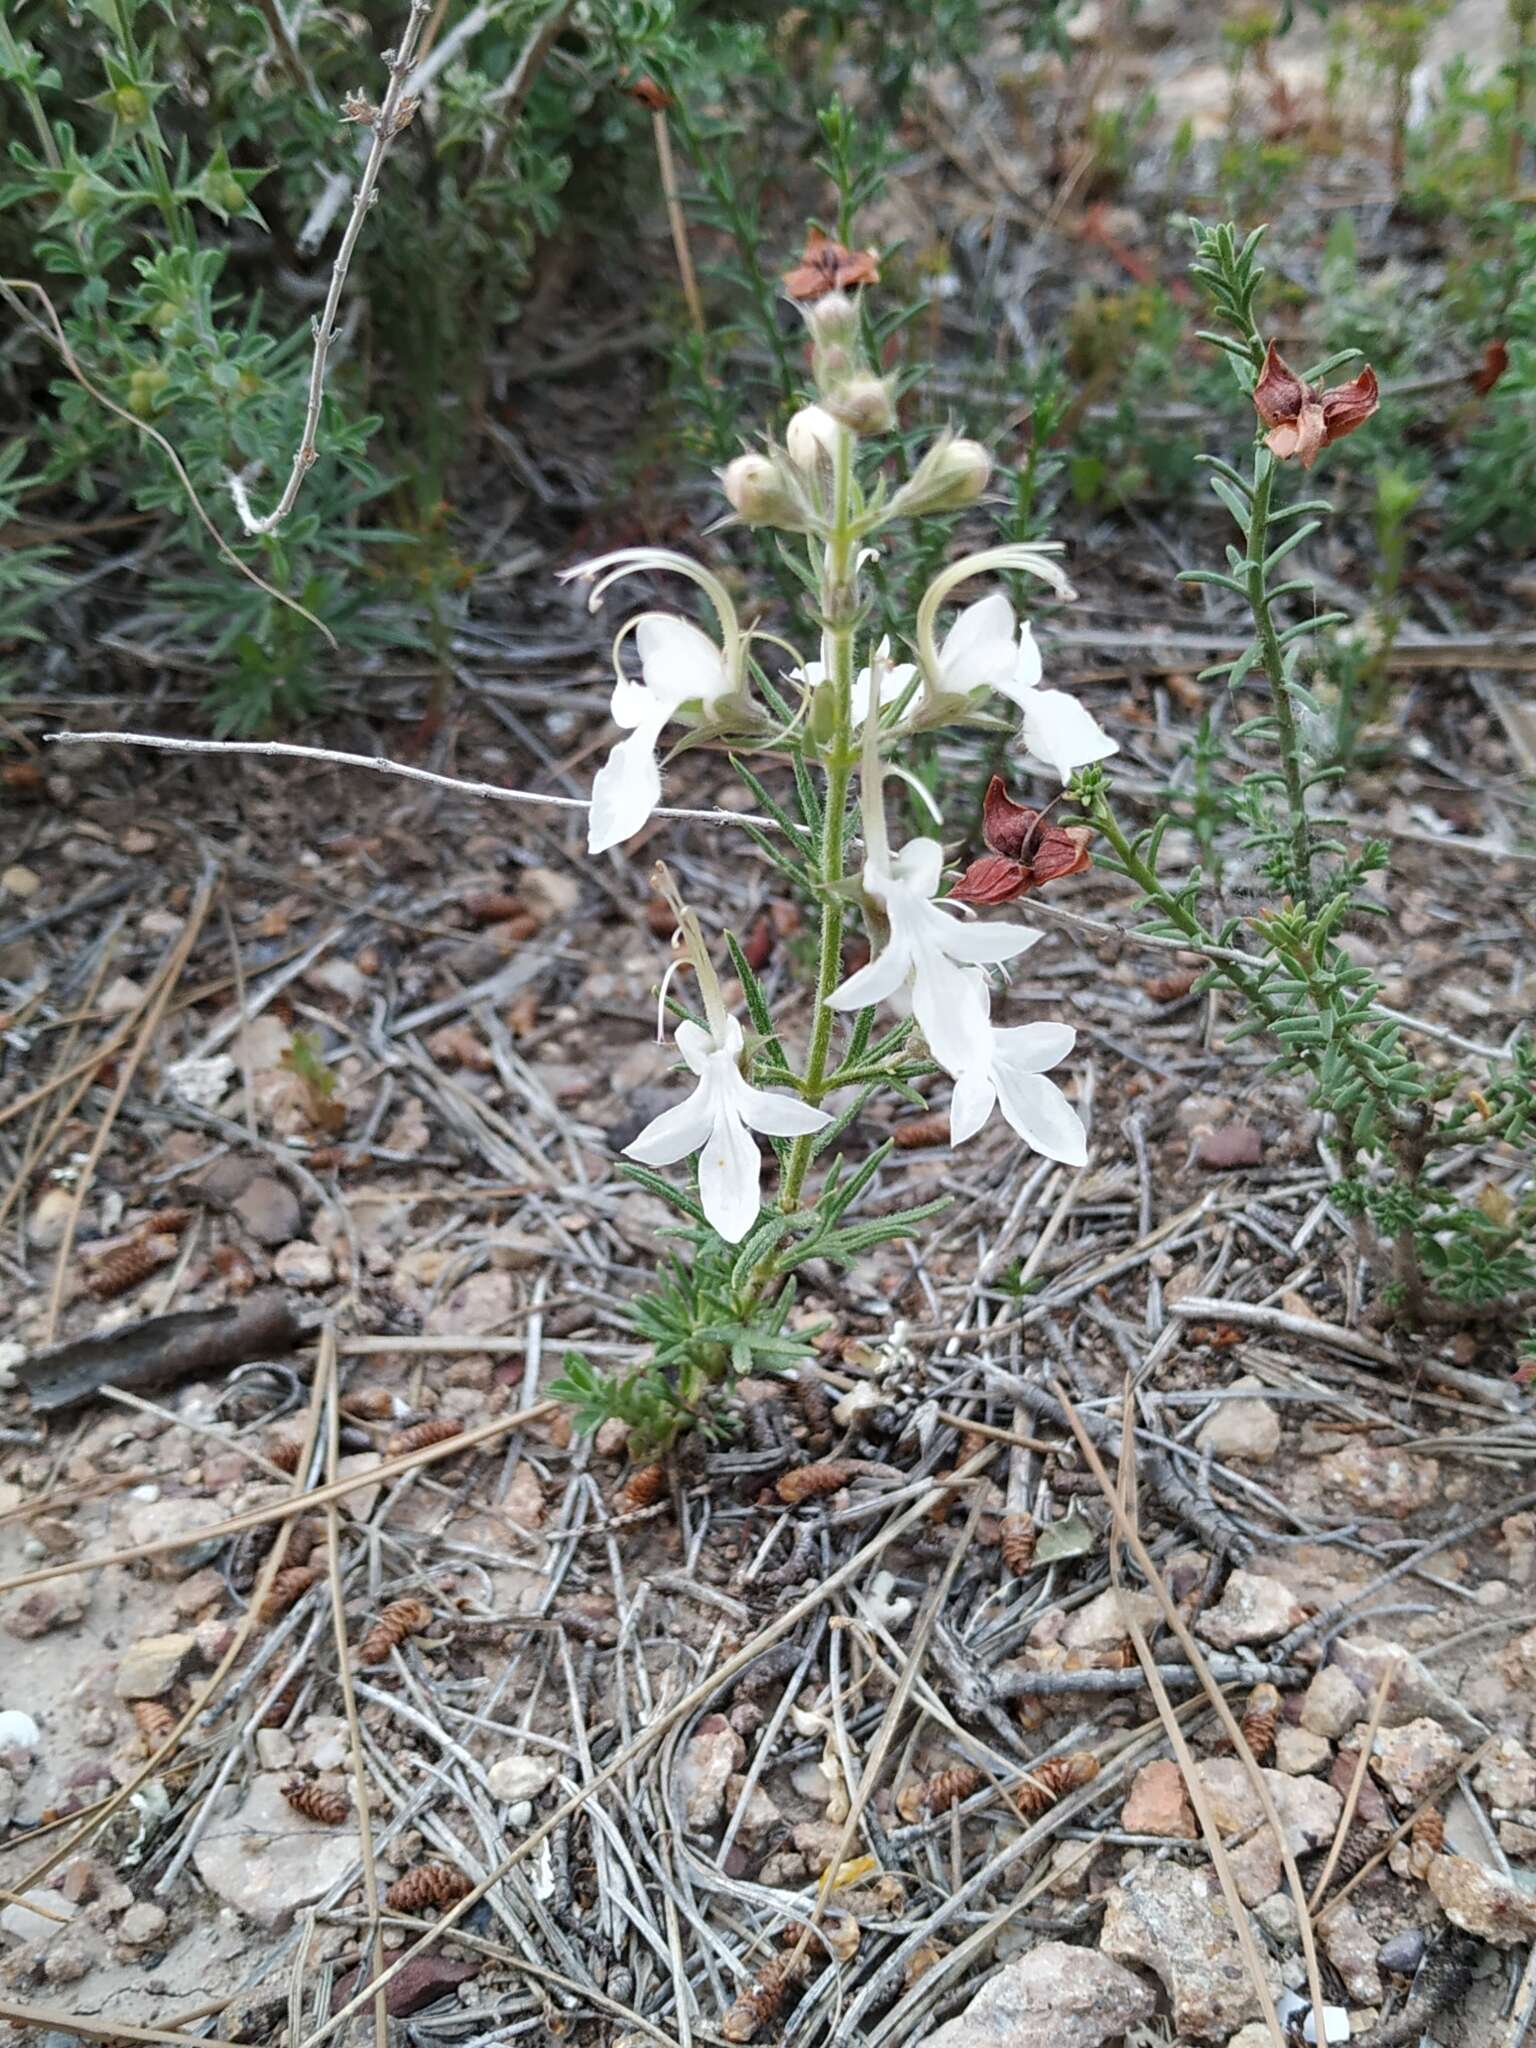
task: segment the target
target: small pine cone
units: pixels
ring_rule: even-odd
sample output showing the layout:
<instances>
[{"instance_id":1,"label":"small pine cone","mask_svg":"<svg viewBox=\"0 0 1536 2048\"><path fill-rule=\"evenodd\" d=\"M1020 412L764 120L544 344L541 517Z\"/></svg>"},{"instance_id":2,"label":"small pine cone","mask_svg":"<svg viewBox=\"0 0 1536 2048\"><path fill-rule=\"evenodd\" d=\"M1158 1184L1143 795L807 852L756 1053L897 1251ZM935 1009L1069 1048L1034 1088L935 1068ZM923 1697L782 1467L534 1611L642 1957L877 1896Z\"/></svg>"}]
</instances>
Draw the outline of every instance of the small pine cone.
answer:
<instances>
[{"instance_id":1,"label":"small pine cone","mask_svg":"<svg viewBox=\"0 0 1536 2048\"><path fill-rule=\"evenodd\" d=\"M168 1234L137 1238L102 1256L90 1269L88 1279L89 1290L101 1301L113 1300L137 1286L174 1257L177 1249L176 1238Z\"/></svg>"},{"instance_id":2,"label":"small pine cone","mask_svg":"<svg viewBox=\"0 0 1536 2048\"><path fill-rule=\"evenodd\" d=\"M420 1632L430 1626L433 1617L431 1608L423 1600L408 1597L393 1602L380 1613L366 1633L358 1649L359 1660L367 1665L385 1662L390 1654L408 1635Z\"/></svg>"},{"instance_id":3,"label":"small pine cone","mask_svg":"<svg viewBox=\"0 0 1536 2048\"><path fill-rule=\"evenodd\" d=\"M151 1754L160 1748L175 1727L177 1718L162 1700L155 1699L139 1699L132 1703L132 1715L142 1738L146 1754Z\"/></svg>"},{"instance_id":4,"label":"small pine cone","mask_svg":"<svg viewBox=\"0 0 1536 2048\"><path fill-rule=\"evenodd\" d=\"M993 1439L983 1431L975 1429L966 1429L961 1433L955 1459L956 1466L962 1466L985 1451L991 1446Z\"/></svg>"},{"instance_id":5,"label":"small pine cone","mask_svg":"<svg viewBox=\"0 0 1536 2048\"><path fill-rule=\"evenodd\" d=\"M260 1609L259 1619L266 1621L275 1620L323 1577L323 1570L319 1565L307 1563L303 1565L288 1566L279 1571L274 1578Z\"/></svg>"},{"instance_id":6,"label":"small pine cone","mask_svg":"<svg viewBox=\"0 0 1536 2048\"><path fill-rule=\"evenodd\" d=\"M666 1489L667 1477L664 1464L652 1463L638 1468L630 1474L616 1496L615 1505L620 1513L635 1513L650 1507L661 1499Z\"/></svg>"},{"instance_id":7,"label":"small pine cone","mask_svg":"<svg viewBox=\"0 0 1536 2048\"><path fill-rule=\"evenodd\" d=\"M280 1728L287 1719L295 1704L301 1687L302 1679L301 1674L296 1674L283 1684L262 1712L256 1723L257 1729Z\"/></svg>"},{"instance_id":8,"label":"small pine cone","mask_svg":"<svg viewBox=\"0 0 1536 2048\"><path fill-rule=\"evenodd\" d=\"M390 1886L385 1896L385 1903L391 1910L414 1913L427 1906L448 1907L474 1889L470 1880L452 1866L439 1860L420 1865L406 1873Z\"/></svg>"},{"instance_id":9,"label":"small pine cone","mask_svg":"<svg viewBox=\"0 0 1536 2048\"><path fill-rule=\"evenodd\" d=\"M1426 1880L1431 1862L1444 1850L1445 1828L1443 1817L1437 1810L1430 1808L1418 1816L1411 1827L1409 1861L1411 1874L1421 1881Z\"/></svg>"},{"instance_id":10,"label":"small pine cone","mask_svg":"<svg viewBox=\"0 0 1536 2048\"><path fill-rule=\"evenodd\" d=\"M918 1149L941 1144L947 1146L950 1141L950 1114L947 1109L925 1115L906 1119L891 1127L890 1136L897 1149Z\"/></svg>"},{"instance_id":11,"label":"small pine cone","mask_svg":"<svg viewBox=\"0 0 1536 2048\"><path fill-rule=\"evenodd\" d=\"M807 1431L807 1440L812 1448L824 1448L833 1441L834 1429L833 1404L828 1390L820 1380L808 1376L797 1379L794 1384L794 1391Z\"/></svg>"},{"instance_id":12,"label":"small pine cone","mask_svg":"<svg viewBox=\"0 0 1536 2048\"><path fill-rule=\"evenodd\" d=\"M968 1799L986 1783L986 1773L974 1765L956 1765L936 1774L917 1786L915 1799L911 1802L917 1810L935 1814L944 1812Z\"/></svg>"},{"instance_id":13,"label":"small pine cone","mask_svg":"<svg viewBox=\"0 0 1536 2048\"><path fill-rule=\"evenodd\" d=\"M856 1476L853 1467L844 1463L826 1462L803 1466L782 1474L776 1482L775 1489L780 1500L787 1505L796 1505L834 1492L846 1485Z\"/></svg>"},{"instance_id":14,"label":"small pine cone","mask_svg":"<svg viewBox=\"0 0 1536 2048\"><path fill-rule=\"evenodd\" d=\"M1344 1842L1334 1870L1333 1884L1341 1884L1351 1879L1377 1854L1385 1838L1385 1830L1357 1825L1352 1826Z\"/></svg>"},{"instance_id":15,"label":"small pine cone","mask_svg":"<svg viewBox=\"0 0 1536 2048\"><path fill-rule=\"evenodd\" d=\"M720 2031L725 2040L733 2044L747 2044L779 2014L792 1990L810 1974L809 1957L786 1954L772 1958L757 1977L721 2018Z\"/></svg>"},{"instance_id":16,"label":"small pine cone","mask_svg":"<svg viewBox=\"0 0 1536 2048\"><path fill-rule=\"evenodd\" d=\"M288 1539L284 1554L285 1566L298 1566L310 1561L314 1554L327 1540L327 1525L317 1516L295 1517L290 1524Z\"/></svg>"},{"instance_id":17,"label":"small pine cone","mask_svg":"<svg viewBox=\"0 0 1536 2048\"><path fill-rule=\"evenodd\" d=\"M342 1413L355 1420L391 1420L395 1413L395 1397L386 1389L375 1385L356 1389L342 1396L339 1404Z\"/></svg>"},{"instance_id":18,"label":"small pine cone","mask_svg":"<svg viewBox=\"0 0 1536 2048\"><path fill-rule=\"evenodd\" d=\"M1093 1781L1101 1770L1098 1758L1092 1752L1075 1752L1046 1759L1032 1769L1025 1779L1013 1788L1013 1796L1021 1812L1028 1818L1036 1817L1069 1793Z\"/></svg>"},{"instance_id":19,"label":"small pine cone","mask_svg":"<svg viewBox=\"0 0 1536 2048\"><path fill-rule=\"evenodd\" d=\"M1007 1569L1015 1576L1025 1576L1033 1566L1039 1531L1032 1517L1026 1513L1009 1513L1004 1517L1001 1535L1001 1553Z\"/></svg>"},{"instance_id":20,"label":"small pine cone","mask_svg":"<svg viewBox=\"0 0 1536 2048\"><path fill-rule=\"evenodd\" d=\"M385 1456L392 1458L406 1455L446 1441L461 1434L465 1425L460 1421L447 1418L439 1418L418 1423L390 1437L385 1446Z\"/></svg>"},{"instance_id":21,"label":"small pine cone","mask_svg":"<svg viewBox=\"0 0 1536 2048\"><path fill-rule=\"evenodd\" d=\"M285 1781L281 1788L282 1796L294 1809L315 1822L333 1826L345 1822L350 1812L350 1805L344 1793L298 1777Z\"/></svg>"},{"instance_id":22,"label":"small pine cone","mask_svg":"<svg viewBox=\"0 0 1536 2048\"><path fill-rule=\"evenodd\" d=\"M261 1565L276 1541L278 1525L272 1521L254 1525L241 1532L232 1540L228 1570L229 1582L236 1592L246 1595L254 1586Z\"/></svg>"},{"instance_id":23,"label":"small pine cone","mask_svg":"<svg viewBox=\"0 0 1536 2048\"><path fill-rule=\"evenodd\" d=\"M168 1207L153 1211L146 1220L143 1228L148 1231L178 1235L185 1231L198 1213L194 1208L184 1207Z\"/></svg>"},{"instance_id":24,"label":"small pine cone","mask_svg":"<svg viewBox=\"0 0 1536 2048\"><path fill-rule=\"evenodd\" d=\"M303 1445L291 1437L279 1436L270 1440L266 1446L265 1455L269 1463L285 1474L291 1475L297 1472L303 1453Z\"/></svg>"},{"instance_id":25,"label":"small pine cone","mask_svg":"<svg viewBox=\"0 0 1536 2048\"><path fill-rule=\"evenodd\" d=\"M1257 1763L1264 1764L1273 1752L1277 1727L1282 1704L1279 1690L1271 1683L1259 1683L1250 1693L1240 1727L1244 1743Z\"/></svg>"}]
</instances>

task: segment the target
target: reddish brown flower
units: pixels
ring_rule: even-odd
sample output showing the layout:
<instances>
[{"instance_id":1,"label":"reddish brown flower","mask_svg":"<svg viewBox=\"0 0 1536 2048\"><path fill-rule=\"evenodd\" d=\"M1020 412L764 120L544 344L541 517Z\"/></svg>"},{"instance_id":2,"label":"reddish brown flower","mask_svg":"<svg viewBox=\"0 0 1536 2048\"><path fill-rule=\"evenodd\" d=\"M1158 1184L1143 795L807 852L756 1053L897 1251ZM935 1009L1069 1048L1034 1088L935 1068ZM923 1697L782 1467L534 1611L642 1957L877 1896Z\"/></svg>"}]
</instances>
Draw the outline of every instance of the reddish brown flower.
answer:
<instances>
[{"instance_id":1,"label":"reddish brown flower","mask_svg":"<svg viewBox=\"0 0 1536 2048\"><path fill-rule=\"evenodd\" d=\"M1379 403L1379 384L1373 369L1367 364L1352 381L1325 391L1306 384L1291 370L1272 341L1252 398L1266 433L1266 444L1279 461L1298 456L1304 469L1311 467L1322 448L1356 430L1376 411Z\"/></svg>"},{"instance_id":2,"label":"reddish brown flower","mask_svg":"<svg viewBox=\"0 0 1536 2048\"><path fill-rule=\"evenodd\" d=\"M992 777L983 804L983 838L991 852L971 864L947 899L983 907L1008 902L1032 889L1083 870L1091 863L1088 848L1093 833L1086 827L1062 828L1042 813L1012 801L1001 778Z\"/></svg>"},{"instance_id":3,"label":"reddish brown flower","mask_svg":"<svg viewBox=\"0 0 1536 2048\"><path fill-rule=\"evenodd\" d=\"M1470 380L1475 394L1485 396L1495 388L1508 368L1508 346L1503 340L1493 340L1486 345L1483 362Z\"/></svg>"},{"instance_id":4,"label":"reddish brown flower","mask_svg":"<svg viewBox=\"0 0 1536 2048\"><path fill-rule=\"evenodd\" d=\"M642 75L628 80L624 88L632 98L648 110L654 113L667 111L674 103L672 97L650 76Z\"/></svg>"},{"instance_id":5,"label":"reddish brown flower","mask_svg":"<svg viewBox=\"0 0 1536 2048\"><path fill-rule=\"evenodd\" d=\"M878 260L872 250L852 251L827 236L817 227L809 229L800 263L785 275L784 282L788 295L797 302L813 302L834 291L843 291L879 282Z\"/></svg>"}]
</instances>

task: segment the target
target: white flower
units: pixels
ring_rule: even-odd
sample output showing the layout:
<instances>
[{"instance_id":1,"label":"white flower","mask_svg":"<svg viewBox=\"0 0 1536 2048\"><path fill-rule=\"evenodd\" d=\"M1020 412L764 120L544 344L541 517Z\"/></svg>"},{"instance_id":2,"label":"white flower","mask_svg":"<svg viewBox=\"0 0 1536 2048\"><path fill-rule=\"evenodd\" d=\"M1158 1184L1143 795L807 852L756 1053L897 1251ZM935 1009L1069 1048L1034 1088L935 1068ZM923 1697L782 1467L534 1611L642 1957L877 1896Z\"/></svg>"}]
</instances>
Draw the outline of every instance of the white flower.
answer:
<instances>
[{"instance_id":1,"label":"white flower","mask_svg":"<svg viewBox=\"0 0 1536 2048\"><path fill-rule=\"evenodd\" d=\"M994 593L964 608L939 649L938 664L943 690L959 697L983 686L998 691L1019 706L1024 715L1021 738L1029 755L1056 771L1064 785L1076 769L1116 753L1118 746L1078 701L1066 692L1041 689L1042 661L1029 621L1016 628L1012 606L1001 593Z\"/></svg>"},{"instance_id":2,"label":"white flower","mask_svg":"<svg viewBox=\"0 0 1536 2048\"><path fill-rule=\"evenodd\" d=\"M968 1062L955 1070L951 1110L951 1144L955 1147L976 1135L999 1105L1012 1128L1037 1154L1075 1167L1087 1162L1086 1134L1080 1119L1060 1088L1043 1076L1070 1053L1077 1037L1073 1027L1043 1022L1008 1028L987 1027L985 1050L979 1058L967 1047ZM978 975L983 1005L988 994Z\"/></svg>"},{"instance_id":3,"label":"white flower","mask_svg":"<svg viewBox=\"0 0 1536 2048\"><path fill-rule=\"evenodd\" d=\"M676 1045L699 1082L687 1101L657 1116L625 1150L627 1156L653 1168L674 1164L693 1152L699 1152L699 1188L703 1209L713 1229L729 1243L741 1243L759 1214L761 1157L750 1133L796 1138L817 1132L831 1121L827 1113L791 1097L751 1087L739 1070L744 1038L738 1020L727 1018L719 1035L687 1020L677 1025Z\"/></svg>"},{"instance_id":4,"label":"white flower","mask_svg":"<svg viewBox=\"0 0 1536 2048\"><path fill-rule=\"evenodd\" d=\"M1014 924L966 922L936 899L943 868L943 848L937 840L918 838L884 861L870 859L863 870L864 892L883 907L889 926L889 937L882 951L833 991L827 1002L836 1009L858 1009L888 998L910 980L913 1011L931 1045L945 1034L946 1022L963 1000L972 977L963 970L1008 962L1038 941L1039 931Z\"/></svg>"},{"instance_id":5,"label":"white flower","mask_svg":"<svg viewBox=\"0 0 1536 2048\"><path fill-rule=\"evenodd\" d=\"M596 854L621 843L641 829L661 799L661 781L656 755L663 727L676 718L698 725L725 701L740 696L747 641L741 630L732 600L718 578L687 557L665 548L623 549L562 573L562 579L595 580L588 607L596 611L612 583L630 574L661 569L686 576L704 590L720 622L721 644L684 617L649 611L626 622L614 642L615 685L611 701L611 716L630 736L616 744L594 781L589 812L588 852ZM633 632L642 667L640 680L626 675L619 660L623 640Z\"/></svg>"},{"instance_id":6,"label":"white flower","mask_svg":"<svg viewBox=\"0 0 1536 2048\"><path fill-rule=\"evenodd\" d=\"M879 704L882 710L896 702L903 696L916 672L915 664L889 664L890 642L888 635L879 642L874 659L880 668ZM868 715L871 690L871 664L861 669L853 680L850 703L852 728L861 729ZM802 668L791 671L792 678L816 691L827 681L828 669L824 658L806 662Z\"/></svg>"},{"instance_id":7,"label":"white flower","mask_svg":"<svg viewBox=\"0 0 1536 2048\"><path fill-rule=\"evenodd\" d=\"M815 404L808 404L797 411L790 419L785 430L785 444L791 460L802 470L816 472L823 462L830 463L834 460L840 441L846 437L847 430L825 409Z\"/></svg>"}]
</instances>

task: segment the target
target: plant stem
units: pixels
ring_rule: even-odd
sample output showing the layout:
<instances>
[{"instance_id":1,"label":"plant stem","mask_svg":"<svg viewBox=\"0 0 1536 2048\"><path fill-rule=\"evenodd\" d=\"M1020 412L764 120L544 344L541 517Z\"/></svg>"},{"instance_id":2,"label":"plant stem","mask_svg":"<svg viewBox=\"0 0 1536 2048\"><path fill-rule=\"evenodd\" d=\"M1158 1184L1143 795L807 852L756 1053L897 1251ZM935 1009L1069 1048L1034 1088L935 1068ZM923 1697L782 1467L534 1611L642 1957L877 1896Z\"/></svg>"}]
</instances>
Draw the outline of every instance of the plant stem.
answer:
<instances>
[{"instance_id":1,"label":"plant stem","mask_svg":"<svg viewBox=\"0 0 1536 2048\"><path fill-rule=\"evenodd\" d=\"M854 641L857 607L853 565L856 542L852 517L852 435L845 430L838 437L833 466L833 518L824 554L822 608L829 651L827 680L833 691L834 725L826 756L827 789L817 865L821 920L812 1035L799 1093L811 1104L819 1104L826 1088L834 1015L828 1000L841 978L844 903L840 890L845 875L847 809L856 755L852 726ZM794 1139L783 1180L779 1206L787 1212L797 1207L812 1154L812 1137Z\"/></svg>"},{"instance_id":2,"label":"plant stem","mask_svg":"<svg viewBox=\"0 0 1536 2048\"><path fill-rule=\"evenodd\" d=\"M1290 820L1292 859L1296 889L1310 915L1316 912L1313 878L1313 845L1306 807L1300 733L1290 692L1290 678L1270 607L1265 566L1270 502L1276 465L1266 450L1255 456L1254 481L1246 543L1248 599L1272 697Z\"/></svg>"}]
</instances>

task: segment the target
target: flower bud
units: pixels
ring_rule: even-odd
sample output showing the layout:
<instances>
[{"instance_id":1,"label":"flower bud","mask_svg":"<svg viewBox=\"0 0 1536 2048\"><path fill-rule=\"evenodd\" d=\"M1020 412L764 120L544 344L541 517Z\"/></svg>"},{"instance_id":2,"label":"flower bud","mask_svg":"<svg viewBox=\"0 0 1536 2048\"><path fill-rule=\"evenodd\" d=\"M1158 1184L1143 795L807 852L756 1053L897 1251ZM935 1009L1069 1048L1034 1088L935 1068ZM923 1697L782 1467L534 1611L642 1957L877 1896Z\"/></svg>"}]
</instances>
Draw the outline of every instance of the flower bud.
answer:
<instances>
[{"instance_id":1,"label":"flower bud","mask_svg":"<svg viewBox=\"0 0 1536 2048\"><path fill-rule=\"evenodd\" d=\"M808 531L807 513L792 478L786 474L781 463L762 453L750 452L737 457L720 474L725 496L744 523L750 526L768 526L795 532Z\"/></svg>"},{"instance_id":2,"label":"flower bud","mask_svg":"<svg viewBox=\"0 0 1536 2048\"><path fill-rule=\"evenodd\" d=\"M852 378L824 396L826 411L856 434L870 434L888 431L895 424L895 413L888 385L885 380L866 374Z\"/></svg>"},{"instance_id":3,"label":"flower bud","mask_svg":"<svg viewBox=\"0 0 1536 2048\"><path fill-rule=\"evenodd\" d=\"M813 404L800 408L789 421L785 437L789 458L803 471L814 472L823 461L829 462L834 458L842 428L829 412Z\"/></svg>"},{"instance_id":4,"label":"flower bud","mask_svg":"<svg viewBox=\"0 0 1536 2048\"><path fill-rule=\"evenodd\" d=\"M991 461L985 448L973 440L944 436L930 448L908 481L895 493L890 506L891 516L917 516L959 509L981 497L991 474Z\"/></svg>"},{"instance_id":5,"label":"flower bud","mask_svg":"<svg viewBox=\"0 0 1536 2048\"><path fill-rule=\"evenodd\" d=\"M859 318L857 305L852 298L840 291L831 291L803 309L815 344L819 347L840 347L846 349L856 347L859 339Z\"/></svg>"}]
</instances>

